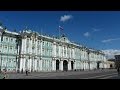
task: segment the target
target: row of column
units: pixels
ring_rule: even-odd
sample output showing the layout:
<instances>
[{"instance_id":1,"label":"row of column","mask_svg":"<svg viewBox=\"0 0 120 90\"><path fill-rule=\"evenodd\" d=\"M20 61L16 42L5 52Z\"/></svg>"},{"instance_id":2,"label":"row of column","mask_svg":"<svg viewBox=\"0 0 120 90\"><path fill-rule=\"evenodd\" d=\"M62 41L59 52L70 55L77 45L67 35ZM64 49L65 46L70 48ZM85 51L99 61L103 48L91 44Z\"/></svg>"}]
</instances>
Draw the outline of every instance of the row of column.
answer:
<instances>
[{"instance_id":1,"label":"row of column","mask_svg":"<svg viewBox=\"0 0 120 90\"><path fill-rule=\"evenodd\" d=\"M42 71L42 60L32 59L28 59L28 60L24 58L22 58L20 64L20 72L23 68L23 72L24 71L27 69L31 71L33 70L34 71ZM73 70L77 69L81 69L88 70L89 68L89 63L87 62L83 62L77 63L79 62L74 62L73 66ZM96 68L97 70L97 63L95 62L91 62L90 64L90 68L91 70ZM52 71L56 71L56 60L52 60ZM63 71L63 60L60 60L59 63L59 70L62 71ZM72 67L71 61L67 61L67 64L68 70L72 70L72 68L71 65ZM99 67L102 68L104 67L104 65L102 62Z\"/></svg>"},{"instance_id":2,"label":"row of column","mask_svg":"<svg viewBox=\"0 0 120 90\"><path fill-rule=\"evenodd\" d=\"M55 71L56 71L56 60L53 60L52 63L52 70ZM59 70L62 71L63 71L63 60L60 60L59 63ZM67 66L68 66L68 70L69 70L73 69L71 67L71 61L68 61ZM74 70L75 68L75 63L73 66Z\"/></svg>"},{"instance_id":3,"label":"row of column","mask_svg":"<svg viewBox=\"0 0 120 90\"><path fill-rule=\"evenodd\" d=\"M97 69L98 68L97 63L98 62L91 62L89 63L88 61L85 61L81 62L76 62L76 66L77 64L76 69L82 69L86 70L91 69L89 70ZM99 68L106 68L104 66L106 65L103 63L99 63Z\"/></svg>"},{"instance_id":4,"label":"row of column","mask_svg":"<svg viewBox=\"0 0 120 90\"><path fill-rule=\"evenodd\" d=\"M75 58L75 52L73 48L67 48L66 45L64 49L64 46L60 45L58 46L59 50L59 56L62 57L69 58L67 57L71 58ZM53 45L53 57L56 57L56 42L54 42ZM69 50L69 55L68 57L67 50ZM66 50L66 54L64 54L64 50ZM61 49L63 52L61 54ZM72 51L72 56L71 54Z\"/></svg>"},{"instance_id":5,"label":"row of column","mask_svg":"<svg viewBox=\"0 0 120 90\"><path fill-rule=\"evenodd\" d=\"M30 59L21 58L20 63L20 69L19 67L20 72L23 68L23 72L24 71L27 69L31 71L42 71L42 60L34 59L30 58Z\"/></svg>"},{"instance_id":6,"label":"row of column","mask_svg":"<svg viewBox=\"0 0 120 90\"><path fill-rule=\"evenodd\" d=\"M34 40L29 40L29 42L27 42L27 38L23 38L22 40L22 44L21 48L22 46L21 51L22 54L26 54L27 43L29 43L29 46L28 51L31 55L32 53L33 52L37 55L38 53L37 47L38 45L37 39L34 44L35 44L35 48L34 51L32 51L32 45L33 47L32 41ZM41 55L42 53L42 41L40 39L40 48L39 51Z\"/></svg>"}]
</instances>

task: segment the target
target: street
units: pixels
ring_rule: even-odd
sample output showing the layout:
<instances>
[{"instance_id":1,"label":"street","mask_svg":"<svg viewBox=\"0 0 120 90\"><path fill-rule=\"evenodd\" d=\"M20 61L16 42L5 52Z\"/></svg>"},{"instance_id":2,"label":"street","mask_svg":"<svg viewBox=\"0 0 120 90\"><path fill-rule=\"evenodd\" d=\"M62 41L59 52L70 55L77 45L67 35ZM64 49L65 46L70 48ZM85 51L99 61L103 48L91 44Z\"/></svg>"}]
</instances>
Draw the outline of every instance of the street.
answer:
<instances>
[{"instance_id":1,"label":"street","mask_svg":"<svg viewBox=\"0 0 120 90\"><path fill-rule=\"evenodd\" d=\"M27 77L25 73L21 74L22 73L8 73L8 79L120 79L120 76L118 76L116 69L105 69L103 70L97 70L93 71L95 70L87 71L75 71L61 72L38 72L40 73L36 72L35 72L28 74L28 75Z\"/></svg>"}]
</instances>

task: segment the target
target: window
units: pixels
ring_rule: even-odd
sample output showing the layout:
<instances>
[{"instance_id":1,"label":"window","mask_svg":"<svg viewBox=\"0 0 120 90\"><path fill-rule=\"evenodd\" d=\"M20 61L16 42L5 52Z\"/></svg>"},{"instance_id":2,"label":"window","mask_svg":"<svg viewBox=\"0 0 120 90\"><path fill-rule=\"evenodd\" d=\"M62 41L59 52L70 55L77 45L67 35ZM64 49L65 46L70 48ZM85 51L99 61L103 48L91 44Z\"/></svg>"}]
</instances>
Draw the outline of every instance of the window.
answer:
<instances>
[{"instance_id":1,"label":"window","mask_svg":"<svg viewBox=\"0 0 120 90\"><path fill-rule=\"evenodd\" d=\"M47 41L47 45L48 47L48 43Z\"/></svg>"},{"instance_id":2,"label":"window","mask_svg":"<svg viewBox=\"0 0 120 90\"><path fill-rule=\"evenodd\" d=\"M31 42L34 43L34 40Z\"/></svg>"},{"instance_id":3,"label":"window","mask_svg":"<svg viewBox=\"0 0 120 90\"><path fill-rule=\"evenodd\" d=\"M43 40L43 44L44 46L44 42Z\"/></svg>"},{"instance_id":4,"label":"window","mask_svg":"<svg viewBox=\"0 0 120 90\"><path fill-rule=\"evenodd\" d=\"M6 41L8 41L8 38L6 36Z\"/></svg>"},{"instance_id":5,"label":"window","mask_svg":"<svg viewBox=\"0 0 120 90\"><path fill-rule=\"evenodd\" d=\"M13 41L12 37L11 39L11 43Z\"/></svg>"},{"instance_id":6,"label":"window","mask_svg":"<svg viewBox=\"0 0 120 90\"><path fill-rule=\"evenodd\" d=\"M7 49L7 45L5 45L5 49Z\"/></svg>"},{"instance_id":7,"label":"window","mask_svg":"<svg viewBox=\"0 0 120 90\"><path fill-rule=\"evenodd\" d=\"M27 42L29 42L29 39L27 39Z\"/></svg>"},{"instance_id":8,"label":"window","mask_svg":"<svg viewBox=\"0 0 120 90\"><path fill-rule=\"evenodd\" d=\"M2 44L0 44L0 48L2 48Z\"/></svg>"},{"instance_id":9,"label":"window","mask_svg":"<svg viewBox=\"0 0 120 90\"><path fill-rule=\"evenodd\" d=\"M42 48L43 53L44 52L44 48Z\"/></svg>"},{"instance_id":10,"label":"window","mask_svg":"<svg viewBox=\"0 0 120 90\"><path fill-rule=\"evenodd\" d=\"M29 48L29 44L27 42L27 48Z\"/></svg>"},{"instance_id":11,"label":"window","mask_svg":"<svg viewBox=\"0 0 120 90\"><path fill-rule=\"evenodd\" d=\"M37 47L37 50L39 50L39 47Z\"/></svg>"},{"instance_id":12,"label":"window","mask_svg":"<svg viewBox=\"0 0 120 90\"><path fill-rule=\"evenodd\" d=\"M10 46L10 49L12 49L12 46Z\"/></svg>"},{"instance_id":13,"label":"window","mask_svg":"<svg viewBox=\"0 0 120 90\"><path fill-rule=\"evenodd\" d=\"M65 37L64 40L65 42Z\"/></svg>"}]
</instances>

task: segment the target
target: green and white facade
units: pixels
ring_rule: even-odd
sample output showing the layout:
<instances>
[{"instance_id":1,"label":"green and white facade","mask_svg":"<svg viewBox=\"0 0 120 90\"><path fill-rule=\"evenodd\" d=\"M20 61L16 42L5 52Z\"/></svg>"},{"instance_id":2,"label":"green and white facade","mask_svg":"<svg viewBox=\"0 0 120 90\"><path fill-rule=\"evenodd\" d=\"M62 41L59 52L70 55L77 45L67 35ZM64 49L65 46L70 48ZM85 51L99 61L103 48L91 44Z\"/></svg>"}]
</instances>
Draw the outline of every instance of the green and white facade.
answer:
<instances>
[{"instance_id":1,"label":"green and white facade","mask_svg":"<svg viewBox=\"0 0 120 90\"><path fill-rule=\"evenodd\" d=\"M23 70L24 71L27 69L32 72L37 71L35 72L48 71L55 71L74 70L83 70L103 68L107 68L106 58L104 53L99 50L94 50L78 44L74 43L71 42L66 36L62 36L59 38L51 37L39 34L39 33L29 30L23 30L23 31L18 33L9 31L8 30L1 27L0 28L1 32L0 36L0 70L7 69L7 71L15 71L19 70L19 71ZM4 31L4 35L2 32L2 31ZM2 36L3 38L3 40L1 40Z\"/></svg>"}]
</instances>

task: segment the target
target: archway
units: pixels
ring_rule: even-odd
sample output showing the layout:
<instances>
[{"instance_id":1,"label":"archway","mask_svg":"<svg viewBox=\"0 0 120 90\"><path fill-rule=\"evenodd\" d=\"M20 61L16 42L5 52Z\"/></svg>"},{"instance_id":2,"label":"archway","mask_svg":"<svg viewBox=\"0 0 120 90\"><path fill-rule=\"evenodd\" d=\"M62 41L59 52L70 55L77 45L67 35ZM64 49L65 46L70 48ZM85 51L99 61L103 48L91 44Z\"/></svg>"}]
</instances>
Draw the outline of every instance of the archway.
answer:
<instances>
[{"instance_id":1,"label":"archway","mask_svg":"<svg viewBox=\"0 0 120 90\"><path fill-rule=\"evenodd\" d=\"M59 60L56 60L56 70L59 70Z\"/></svg>"},{"instance_id":2,"label":"archway","mask_svg":"<svg viewBox=\"0 0 120 90\"><path fill-rule=\"evenodd\" d=\"M68 63L65 59L63 62L63 71L67 71L68 69Z\"/></svg>"},{"instance_id":3,"label":"archway","mask_svg":"<svg viewBox=\"0 0 120 90\"><path fill-rule=\"evenodd\" d=\"M97 64L97 69L100 69L100 61L98 61Z\"/></svg>"},{"instance_id":4,"label":"archway","mask_svg":"<svg viewBox=\"0 0 120 90\"><path fill-rule=\"evenodd\" d=\"M113 66L114 65L110 64L110 68L113 68Z\"/></svg>"},{"instance_id":5,"label":"archway","mask_svg":"<svg viewBox=\"0 0 120 90\"><path fill-rule=\"evenodd\" d=\"M74 62L72 60L71 62L71 70L73 70L73 66Z\"/></svg>"}]
</instances>

